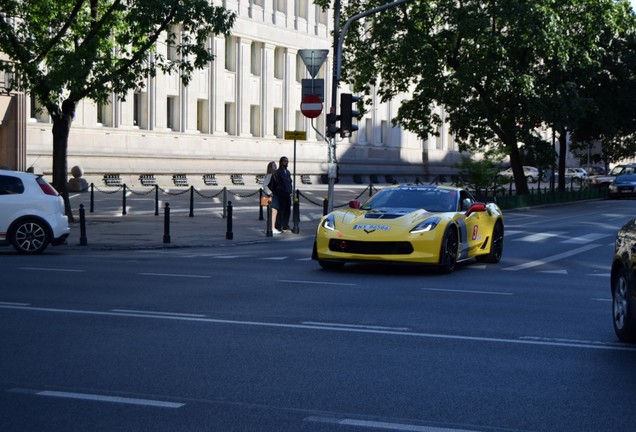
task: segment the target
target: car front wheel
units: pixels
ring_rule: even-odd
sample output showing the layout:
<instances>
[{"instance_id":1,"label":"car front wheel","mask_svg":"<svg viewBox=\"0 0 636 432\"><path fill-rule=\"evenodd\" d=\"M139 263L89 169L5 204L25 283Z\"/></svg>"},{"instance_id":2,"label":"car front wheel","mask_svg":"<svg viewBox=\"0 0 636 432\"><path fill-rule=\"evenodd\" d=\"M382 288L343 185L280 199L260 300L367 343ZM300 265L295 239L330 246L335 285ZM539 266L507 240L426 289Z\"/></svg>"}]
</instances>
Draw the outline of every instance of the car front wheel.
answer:
<instances>
[{"instance_id":1,"label":"car front wheel","mask_svg":"<svg viewBox=\"0 0 636 432\"><path fill-rule=\"evenodd\" d=\"M449 227L445 233L443 239L440 260L440 267L442 272L447 273L451 273L456 267L459 248L458 234L456 229L453 227Z\"/></svg>"},{"instance_id":2,"label":"car front wheel","mask_svg":"<svg viewBox=\"0 0 636 432\"><path fill-rule=\"evenodd\" d=\"M622 268L613 280L612 293L612 304L613 324L616 335L622 342L636 342L636 321L631 312L630 305L630 294L629 283L624 270Z\"/></svg>"},{"instance_id":3,"label":"car front wheel","mask_svg":"<svg viewBox=\"0 0 636 432\"><path fill-rule=\"evenodd\" d=\"M14 226L10 234L10 239L11 243L17 251L22 254L38 254L43 252L49 244L51 240L48 227L41 221L34 219L27 219L20 222Z\"/></svg>"},{"instance_id":4,"label":"car front wheel","mask_svg":"<svg viewBox=\"0 0 636 432\"><path fill-rule=\"evenodd\" d=\"M499 263L501 259L503 252L504 232L504 228L502 222L498 221L495 226L491 235L490 250L487 255L480 255L476 257L477 262L494 263Z\"/></svg>"}]
</instances>

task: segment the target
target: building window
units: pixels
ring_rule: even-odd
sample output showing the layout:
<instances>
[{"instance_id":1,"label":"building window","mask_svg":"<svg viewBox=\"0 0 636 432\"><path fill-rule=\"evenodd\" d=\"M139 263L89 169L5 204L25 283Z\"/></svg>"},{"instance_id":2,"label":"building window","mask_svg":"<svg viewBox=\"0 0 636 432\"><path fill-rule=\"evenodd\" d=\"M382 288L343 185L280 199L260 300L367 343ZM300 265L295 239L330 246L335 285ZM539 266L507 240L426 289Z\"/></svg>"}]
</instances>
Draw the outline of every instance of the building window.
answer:
<instances>
[{"instance_id":1,"label":"building window","mask_svg":"<svg viewBox=\"0 0 636 432\"><path fill-rule=\"evenodd\" d=\"M281 47L276 47L274 51L274 78L282 80L284 77L285 55L285 49Z\"/></svg>"},{"instance_id":2,"label":"building window","mask_svg":"<svg viewBox=\"0 0 636 432\"><path fill-rule=\"evenodd\" d=\"M295 120L295 130L298 131L305 131L305 116L303 115L301 111L296 111Z\"/></svg>"},{"instance_id":3,"label":"building window","mask_svg":"<svg viewBox=\"0 0 636 432\"><path fill-rule=\"evenodd\" d=\"M381 135L380 133L381 144L388 144L388 121L384 120L382 121L381 122Z\"/></svg>"},{"instance_id":4,"label":"building window","mask_svg":"<svg viewBox=\"0 0 636 432\"><path fill-rule=\"evenodd\" d=\"M225 132L229 135L236 135L236 126L235 105L232 103L225 103L225 119L224 123L225 127Z\"/></svg>"},{"instance_id":5,"label":"building window","mask_svg":"<svg viewBox=\"0 0 636 432\"><path fill-rule=\"evenodd\" d=\"M113 118L112 111L112 105L107 102L97 102L97 124L100 126L104 126L111 127L113 123L112 122Z\"/></svg>"},{"instance_id":6,"label":"building window","mask_svg":"<svg viewBox=\"0 0 636 432\"><path fill-rule=\"evenodd\" d=\"M250 108L250 132L252 136L261 136L260 129L260 107L257 105L251 105Z\"/></svg>"},{"instance_id":7,"label":"building window","mask_svg":"<svg viewBox=\"0 0 636 432\"><path fill-rule=\"evenodd\" d=\"M303 18L303 19L307 20L308 16L308 0L296 0L296 14L298 18Z\"/></svg>"},{"instance_id":8,"label":"building window","mask_svg":"<svg viewBox=\"0 0 636 432\"><path fill-rule=\"evenodd\" d=\"M288 12L287 11L287 0L275 0L276 6L276 11L284 13Z\"/></svg>"},{"instance_id":9,"label":"building window","mask_svg":"<svg viewBox=\"0 0 636 432\"><path fill-rule=\"evenodd\" d=\"M305 72L306 68L302 59L300 55L298 53L296 56L296 82L301 83L303 78L305 78Z\"/></svg>"},{"instance_id":10,"label":"building window","mask_svg":"<svg viewBox=\"0 0 636 432\"><path fill-rule=\"evenodd\" d=\"M252 42L250 47L251 61L251 74L255 76L261 76L262 49L262 43Z\"/></svg>"},{"instance_id":11,"label":"building window","mask_svg":"<svg viewBox=\"0 0 636 432\"><path fill-rule=\"evenodd\" d=\"M372 119L368 118L366 119L365 120L365 134L366 142L375 144L374 136L374 132Z\"/></svg>"},{"instance_id":12,"label":"building window","mask_svg":"<svg viewBox=\"0 0 636 432\"><path fill-rule=\"evenodd\" d=\"M167 128L174 131L178 129L177 114L178 116L177 103L177 97L167 97L166 106L166 122Z\"/></svg>"},{"instance_id":13,"label":"building window","mask_svg":"<svg viewBox=\"0 0 636 432\"><path fill-rule=\"evenodd\" d=\"M283 123L283 110L280 108L275 108L274 111L273 122L274 120L274 135L278 138L283 138L284 136Z\"/></svg>"},{"instance_id":14,"label":"building window","mask_svg":"<svg viewBox=\"0 0 636 432\"><path fill-rule=\"evenodd\" d=\"M148 129L148 96L147 92L135 92L133 102L134 107L133 108L133 125L141 129Z\"/></svg>"},{"instance_id":15,"label":"building window","mask_svg":"<svg viewBox=\"0 0 636 432\"><path fill-rule=\"evenodd\" d=\"M207 100L199 99L197 102L197 131L204 133L209 133L209 119L208 102Z\"/></svg>"},{"instance_id":16,"label":"building window","mask_svg":"<svg viewBox=\"0 0 636 432\"><path fill-rule=\"evenodd\" d=\"M318 23L323 25L327 25L327 11L322 9L324 8L319 6L315 6L316 8L316 14Z\"/></svg>"},{"instance_id":17,"label":"building window","mask_svg":"<svg viewBox=\"0 0 636 432\"><path fill-rule=\"evenodd\" d=\"M225 68L227 71L236 72L236 38L232 37L225 37Z\"/></svg>"}]
</instances>

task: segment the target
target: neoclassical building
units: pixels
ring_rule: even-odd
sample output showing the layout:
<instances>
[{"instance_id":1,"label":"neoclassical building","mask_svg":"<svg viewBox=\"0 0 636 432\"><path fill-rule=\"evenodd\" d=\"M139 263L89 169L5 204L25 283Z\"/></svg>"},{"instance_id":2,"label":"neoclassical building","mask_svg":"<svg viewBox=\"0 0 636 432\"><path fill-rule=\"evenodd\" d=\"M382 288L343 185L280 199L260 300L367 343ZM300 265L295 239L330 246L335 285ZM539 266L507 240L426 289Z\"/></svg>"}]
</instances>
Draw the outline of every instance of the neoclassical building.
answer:
<instances>
[{"instance_id":1,"label":"neoclassical building","mask_svg":"<svg viewBox=\"0 0 636 432\"><path fill-rule=\"evenodd\" d=\"M327 171L328 151L324 140L325 116L330 104L333 64L331 31L333 26L332 11L325 12L308 0L224 0L225 8L236 12L237 20L230 37L211 35L207 43L217 58L202 70L196 71L189 85L183 87L177 75L159 74L155 79L147 79L145 87L131 92L123 99L113 95L106 105L86 100L78 104L69 139L68 167L81 166L87 178L100 179L105 175L118 175L130 186L139 185L139 175L153 175L162 181L176 175L186 175L195 186L204 175L214 174L222 182L233 174L242 174L249 185L256 174L264 174L267 162L296 154L296 172L318 181ZM425 141L391 124L401 100L381 103L373 96L374 103L359 123L359 131L351 138L338 140L336 154L340 176L365 182L371 180L383 182L392 177L401 181L423 180L429 175L450 173L458 155L452 137L445 130ZM34 100L28 94L0 94L0 165L21 170L31 167L46 174L52 171L52 124L47 113L37 109ZM315 78L324 80L325 105L323 113L313 121L301 114L302 80L312 78L298 52L303 49L326 50L330 53ZM302 141L285 140L285 131L306 131L307 139ZM177 54L170 46L161 43L157 49L169 57Z\"/></svg>"}]
</instances>

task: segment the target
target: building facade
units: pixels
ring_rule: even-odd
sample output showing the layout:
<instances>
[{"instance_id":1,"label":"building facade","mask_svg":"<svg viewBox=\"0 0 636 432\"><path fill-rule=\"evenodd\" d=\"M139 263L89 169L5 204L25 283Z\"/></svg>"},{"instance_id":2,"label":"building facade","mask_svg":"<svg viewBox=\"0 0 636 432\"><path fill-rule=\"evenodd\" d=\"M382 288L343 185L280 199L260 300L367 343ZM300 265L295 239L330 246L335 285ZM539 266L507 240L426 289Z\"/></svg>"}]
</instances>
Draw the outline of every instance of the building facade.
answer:
<instances>
[{"instance_id":1,"label":"building facade","mask_svg":"<svg viewBox=\"0 0 636 432\"><path fill-rule=\"evenodd\" d=\"M327 171L327 145L323 137L331 93L333 58L331 53L333 18L330 10L325 12L308 0L225 0L224 7L237 13L237 20L230 37L211 35L207 44L216 57L206 68L196 71L189 85L183 87L177 75L161 74L147 79L144 87L130 92L123 98L113 95L108 103L100 104L85 100L78 104L69 138L68 167L80 166L87 177L100 178L104 175L119 174L127 185L139 184L139 176L150 174L159 178L182 174L194 180L212 174L222 179L233 174L248 176L264 174L267 163L284 155L295 159L297 173L320 179ZM382 103L372 94L373 103L359 123L359 131L348 139L338 140L336 154L340 175L365 182L372 180L383 182L390 178L402 181L424 180L431 176L450 173L458 155L451 135L442 129L440 135L424 140L390 124L400 105L400 99ZM0 164L20 171L30 167L46 174L52 171L52 124L47 112L40 110L29 94L0 95L0 107L6 120L0 124ZM315 78L324 80L324 113L312 121L301 114L302 80L311 78L299 54L300 49L330 50L329 55ZM307 140L297 142L284 139L285 131L306 131ZM176 55L176 49L160 43L157 50L169 58Z\"/></svg>"}]
</instances>

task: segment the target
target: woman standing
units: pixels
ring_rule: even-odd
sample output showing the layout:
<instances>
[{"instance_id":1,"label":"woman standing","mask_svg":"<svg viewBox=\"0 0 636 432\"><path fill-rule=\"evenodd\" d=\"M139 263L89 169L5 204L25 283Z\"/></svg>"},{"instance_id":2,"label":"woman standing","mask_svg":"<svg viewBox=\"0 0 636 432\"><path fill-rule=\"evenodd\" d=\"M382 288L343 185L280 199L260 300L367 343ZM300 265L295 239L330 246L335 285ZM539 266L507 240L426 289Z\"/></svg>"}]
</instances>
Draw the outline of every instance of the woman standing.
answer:
<instances>
[{"instance_id":1,"label":"woman standing","mask_svg":"<svg viewBox=\"0 0 636 432\"><path fill-rule=\"evenodd\" d=\"M262 184L265 195L272 198L269 206L271 209L271 216L272 234L281 234L282 231L276 230L276 219L280 205L277 196L273 192L275 189L275 175L277 170L277 166L275 161L270 161L267 166L267 173L264 179Z\"/></svg>"}]
</instances>

